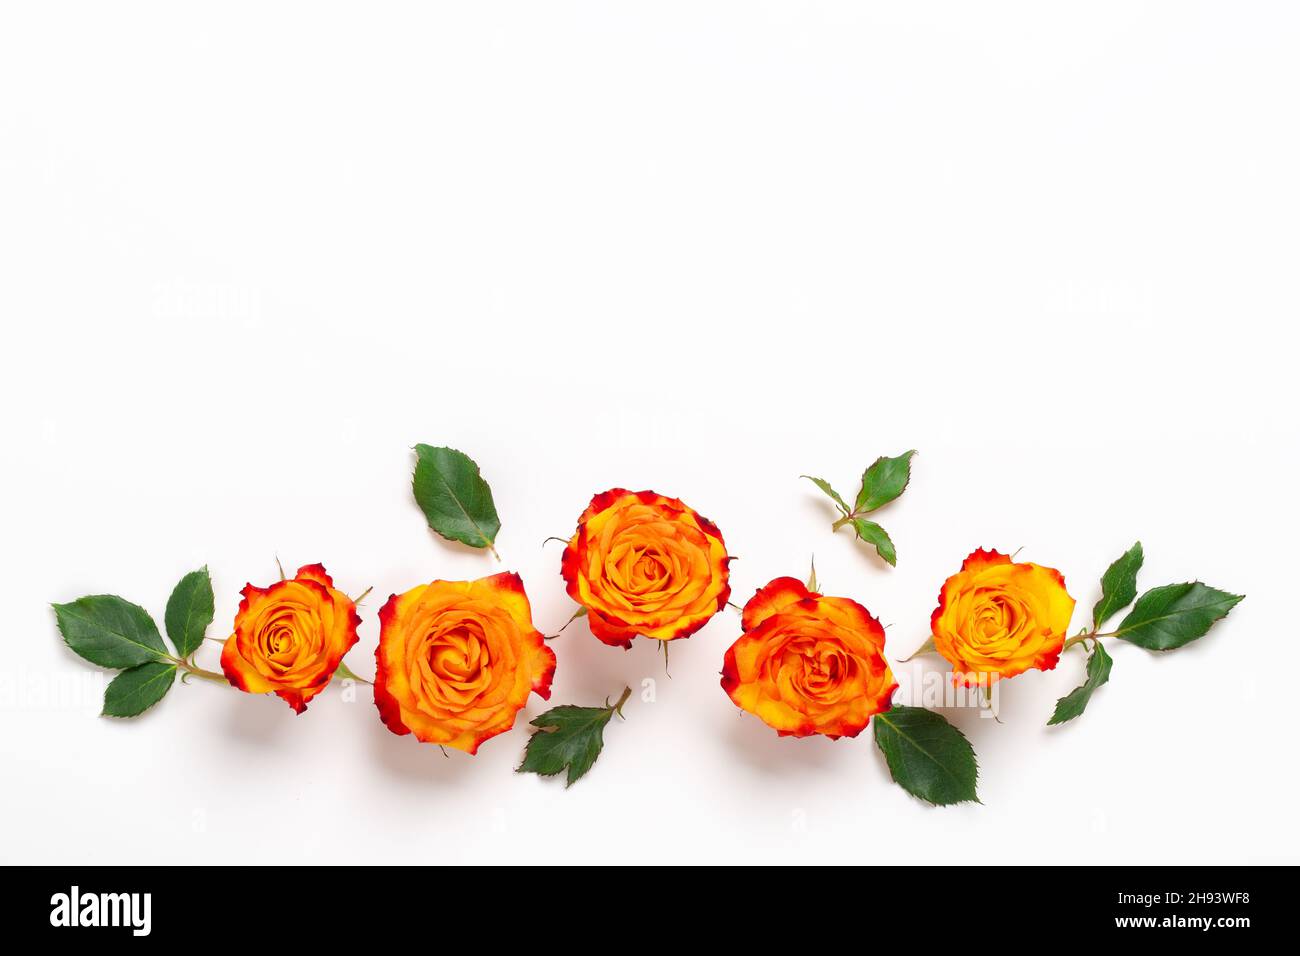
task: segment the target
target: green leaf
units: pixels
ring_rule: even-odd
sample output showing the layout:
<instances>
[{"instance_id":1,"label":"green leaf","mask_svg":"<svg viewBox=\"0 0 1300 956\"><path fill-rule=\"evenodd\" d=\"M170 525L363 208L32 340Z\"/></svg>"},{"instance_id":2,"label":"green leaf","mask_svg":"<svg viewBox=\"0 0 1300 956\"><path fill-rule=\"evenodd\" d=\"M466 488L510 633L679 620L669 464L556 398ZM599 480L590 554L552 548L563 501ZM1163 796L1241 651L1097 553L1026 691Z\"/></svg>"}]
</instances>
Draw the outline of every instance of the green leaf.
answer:
<instances>
[{"instance_id":1,"label":"green leaf","mask_svg":"<svg viewBox=\"0 0 1300 956\"><path fill-rule=\"evenodd\" d=\"M875 741L884 755L894 781L915 797L935 805L949 805L969 801L978 802L976 787L978 768L974 751L964 735L939 714L919 707L895 706L888 711L875 715L873 719Z\"/></svg>"},{"instance_id":2,"label":"green leaf","mask_svg":"<svg viewBox=\"0 0 1300 956\"><path fill-rule=\"evenodd\" d=\"M182 658L187 658L202 644L207 628L214 618L214 596L208 569L205 567L187 574L177 583L168 601L165 612L165 626L167 634Z\"/></svg>"},{"instance_id":3,"label":"green leaf","mask_svg":"<svg viewBox=\"0 0 1300 956\"><path fill-rule=\"evenodd\" d=\"M415 448L417 459L413 480L413 491L417 502L425 514L430 528L446 539L457 541L476 548L494 549L495 538L501 527L489 486L480 474L478 465L466 455L455 449L418 444Z\"/></svg>"},{"instance_id":4,"label":"green leaf","mask_svg":"<svg viewBox=\"0 0 1300 956\"><path fill-rule=\"evenodd\" d=\"M880 557L892 566L896 566L897 557L894 545L886 532L879 524L864 518L852 518L852 524L859 538L868 543L874 545Z\"/></svg>"},{"instance_id":5,"label":"green leaf","mask_svg":"<svg viewBox=\"0 0 1300 956\"><path fill-rule=\"evenodd\" d=\"M1137 595L1136 578L1144 559L1143 549L1140 541L1109 566L1102 578L1102 597L1093 608L1094 629L1100 629L1103 623L1120 610L1129 605Z\"/></svg>"},{"instance_id":6,"label":"green leaf","mask_svg":"<svg viewBox=\"0 0 1300 956\"><path fill-rule=\"evenodd\" d=\"M841 497L832 487L828 482L823 479L811 476L804 475L800 477L806 478L815 484L828 496L833 500L844 515L849 515L849 509Z\"/></svg>"},{"instance_id":7,"label":"green leaf","mask_svg":"<svg viewBox=\"0 0 1300 956\"><path fill-rule=\"evenodd\" d=\"M1052 717L1048 722L1048 726L1059 724L1074 719L1083 713L1094 691L1109 680L1112 664L1112 659L1099 641L1094 641L1094 646L1087 663L1085 682L1065 697L1059 699Z\"/></svg>"},{"instance_id":8,"label":"green leaf","mask_svg":"<svg viewBox=\"0 0 1300 956\"><path fill-rule=\"evenodd\" d=\"M1227 593L1197 582L1155 587L1142 595L1114 633L1121 638L1149 650L1166 650L1178 648L1204 635L1214 623L1224 617L1244 596Z\"/></svg>"},{"instance_id":9,"label":"green leaf","mask_svg":"<svg viewBox=\"0 0 1300 956\"><path fill-rule=\"evenodd\" d=\"M166 695L174 681L176 666L166 662L155 661L138 665L118 674L106 689L102 716L133 717L152 707Z\"/></svg>"},{"instance_id":10,"label":"green leaf","mask_svg":"<svg viewBox=\"0 0 1300 956\"><path fill-rule=\"evenodd\" d=\"M167 651L153 619L143 608L114 595L90 595L66 604L53 604L58 627L65 641L72 650L92 663L114 669L128 668L166 655Z\"/></svg>"},{"instance_id":11,"label":"green leaf","mask_svg":"<svg viewBox=\"0 0 1300 956\"><path fill-rule=\"evenodd\" d=\"M550 777L567 769L566 788L587 773L598 757L603 747L603 731L615 712L621 713L621 707L630 694L630 688L625 690L618 704L598 707L559 706L545 712L529 723L540 729L532 734L527 745L524 759L516 772L531 772Z\"/></svg>"},{"instance_id":12,"label":"green leaf","mask_svg":"<svg viewBox=\"0 0 1300 956\"><path fill-rule=\"evenodd\" d=\"M870 512L895 499L903 493L910 479L910 460L916 450L910 450L895 458L881 457L865 470L863 475L861 488L857 497L854 513L859 514Z\"/></svg>"}]
</instances>

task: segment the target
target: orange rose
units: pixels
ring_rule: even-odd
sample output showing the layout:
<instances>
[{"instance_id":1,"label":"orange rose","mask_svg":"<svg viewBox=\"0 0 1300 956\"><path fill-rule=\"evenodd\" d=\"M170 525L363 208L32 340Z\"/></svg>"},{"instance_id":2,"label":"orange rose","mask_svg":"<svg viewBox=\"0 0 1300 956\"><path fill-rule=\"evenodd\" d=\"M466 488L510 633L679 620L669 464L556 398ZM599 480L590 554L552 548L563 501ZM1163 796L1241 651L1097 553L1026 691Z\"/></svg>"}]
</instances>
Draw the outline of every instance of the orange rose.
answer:
<instances>
[{"instance_id":1,"label":"orange rose","mask_svg":"<svg viewBox=\"0 0 1300 956\"><path fill-rule=\"evenodd\" d=\"M531 691L548 700L557 659L532 623L530 605L519 575L507 572L471 581L434 581L390 598L380 611L381 631L376 657L375 701L383 721L395 735L413 733L418 740L452 747L474 754L484 741L510 729Z\"/></svg>"},{"instance_id":2,"label":"orange rose","mask_svg":"<svg viewBox=\"0 0 1300 956\"><path fill-rule=\"evenodd\" d=\"M897 685L884 657L885 634L879 622L863 606L847 598L827 597L811 591L795 578L781 577L759 590L744 608L742 619L743 636L726 651L721 686L739 707L756 715L783 736L825 735L833 739L856 736L867 726L871 716L889 709Z\"/></svg>"},{"instance_id":3,"label":"orange rose","mask_svg":"<svg viewBox=\"0 0 1300 956\"><path fill-rule=\"evenodd\" d=\"M591 633L607 644L630 648L632 639L638 635L665 641L687 637L704 625L727 602L729 595L727 552L719 528L680 501L648 491L632 492L618 488L596 495L579 520L577 530L564 551L561 570L571 597L588 611Z\"/></svg>"},{"instance_id":4,"label":"orange rose","mask_svg":"<svg viewBox=\"0 0 1300 956\"><path fill-rule=\"evenodd\" d=\"M275 692L298 713L305 711L308 702L327 685L346 653L358 641L357 628L360 622L353 600L334 588L332 580L321 563L301 567L293 579L283 580L264 589L248 584L241 592L243 598L235 619L235 633L226 641L221 658L222 669L232 685L249 693Z\"/></svg>"},{"instance_id":5,"label":"orange rose","mask_svg":"<svg viewBox=\"0 0 1300 956\"><path fill-rule=\"evenodd\" d=\"M1032 667L1047 671L1055 667L1069 626L1075 602L1066 591L1064 579L1057 570L1030 563L1014 563L1008 555L979 549L966 558L960 571L946 580L931 620L935 649L952 664L955 672L954 681L976 686L984 673L992 680L1015 676Z\"/></svg>"}]
</instances>

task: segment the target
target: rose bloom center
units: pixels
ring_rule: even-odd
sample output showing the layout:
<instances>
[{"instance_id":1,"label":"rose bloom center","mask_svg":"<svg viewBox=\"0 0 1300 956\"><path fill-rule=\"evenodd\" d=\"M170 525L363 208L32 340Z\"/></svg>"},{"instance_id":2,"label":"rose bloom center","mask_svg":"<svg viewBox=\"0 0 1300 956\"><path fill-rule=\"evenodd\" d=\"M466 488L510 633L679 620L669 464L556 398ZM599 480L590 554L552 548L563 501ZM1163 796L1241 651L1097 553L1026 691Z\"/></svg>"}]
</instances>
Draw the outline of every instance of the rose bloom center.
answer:
<instances>
[{"instance_id":1,"label":"rose bloom center","mask_svg":"<svg viewBox=\"0 0 1300 956\"><path fill-rule=\"evenodd\" d=\"M974 615L973 630L977 644L995 644L1016 633L1021 627L1026 616L1024 608L1004 595L997 595L979 605Z\"/></svg>"},{"instance_id":2,"label":"rose bloom center","mask_svg":"<svg viewBox=\"0 0 1300 956\"><path fill-rule=\"evenodd\" d=\"M464 703L474 698L477 691L491 683L492 665L488 645L481 631L471 622L463 622L456 626L428 635L417 659L421 683L432 692L429 696L439 700Z\"/></svg>"},{"instance_id":3,"label":"rose bloom center","mask_svg":"<svg viewBox=\"0 0 1300 956\"><path fill-rule=\"evenodd\" d=\"M809 638L801 638L789 642L781 656L777 681L778 685L788 682L802 697L831 704L841 698L846 680L851 678L855 671L854 661L836 644Z\"/></svg>"}]
</instances>

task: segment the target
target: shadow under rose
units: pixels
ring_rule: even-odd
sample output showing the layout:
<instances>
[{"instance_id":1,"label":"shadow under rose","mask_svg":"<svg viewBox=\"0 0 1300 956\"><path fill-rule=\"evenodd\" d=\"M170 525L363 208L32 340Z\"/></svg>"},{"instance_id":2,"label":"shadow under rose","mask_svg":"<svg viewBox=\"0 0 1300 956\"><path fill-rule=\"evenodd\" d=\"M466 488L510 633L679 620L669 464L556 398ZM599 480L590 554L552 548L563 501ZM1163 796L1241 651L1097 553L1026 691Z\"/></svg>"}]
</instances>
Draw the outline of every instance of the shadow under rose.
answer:
<instances>
[{"instance_id":1,"label":"shadow under rose","mask_svg":"<svg viewBox=\"0 0 1300 956\"><path fill-rule=\"evenodd\" d=\"M306 713L298 715L281 699L272 694L250 694L231 688L228 693L229 700L225 717L225 726L228 733L243 743L255 745L261 749L280 748L292 731L294 721L309 719L311 709L310 702Z\"/></svg>"},{"instance_id":2,"label":"shadow under rose","mask_svg":"<svg viewBox=\"0 0 1300 956\"><path fill-rule=\"evenodd\" d=\"M730 751L736 754L757 770L776 776L785 776L793 773L833 767L843 760L856 758L855 750L861 738L869 734L869 728L856 739L844 738L834 741L821 735L803 738L783 737L756 717L736 709L733 722L726 734Z\"/></svg>"},{"instance_id":3,"label":"shadow under rose","mask_svg":"<svg viewBox=\"0 0 1300 956\"><path fill-rule=\"evenodd\" d=\"M528 736L526 709L519 712L512 728L482 742L477 754L472 755L458 749L420 741L413 734L399 735L390 731L380 718L369 687L365 687L364 707L369 710L372 722L369 728L366 750L367 759L388 776L406 781L429 782L466 788L484 779L501 779L502 775L511 773L522 759Z\"/></svg>"},{"instance_id":4,"label":"shadow under rose","mask_svg":"<svg viewBox=\"0 0 1300 956\"><path fill-rule=\"evenodd\" d=\"M390 732L376 716L371 745L368 749L368 759L389 775L411 781L430 781L447 785L465 786L487 773L499 774L500 768L495 766L497 761L484 758L487 748L509 747L509 741L515 736L513 731L495 737L481 744L479 755L472 756L454 748L441 749L436 745L419 741L412 735L399 736Z\"/></svg>"}]
</instances>

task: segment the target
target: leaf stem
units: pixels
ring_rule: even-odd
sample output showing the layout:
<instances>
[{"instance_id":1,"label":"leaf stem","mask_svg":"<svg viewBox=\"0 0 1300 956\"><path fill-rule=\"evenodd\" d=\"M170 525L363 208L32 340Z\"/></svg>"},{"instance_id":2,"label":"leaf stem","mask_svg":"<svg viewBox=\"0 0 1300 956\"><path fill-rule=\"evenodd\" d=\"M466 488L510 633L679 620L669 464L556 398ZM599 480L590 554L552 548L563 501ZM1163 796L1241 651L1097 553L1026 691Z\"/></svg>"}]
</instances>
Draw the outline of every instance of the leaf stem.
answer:
<instances>
[{"instance_id":1,"label":"leaf stem","mask_svg":"<svg viewBox=\"0 0 1300 956\"><path fill-rule=\"evenodd\" d=\"M229 680L222 674L196 667L187 667L186 672L190 675L208 680L229 686Z\"/></svg>"},{"instance_id":2,"label":"leaf stem","mask_svg":"<svg viewBox=\"0 0 1300 956\"><path fill-rule=\"evenodd\" d=\"M625 687L619 699L613 706L609 705L608 698L606 700L606 705L611 712L618 714L621 719L626 719L622 712L622 707L630 697L631 691L630 685Z\"/></svg>"},{"instance_id":3,"label":"leaf stem","mask_svg":"<svg viewBox=\"0 0 1300 956\"><path fill-rule=\"evenodd\" d=\"M1099 633L1095 631L1088 632L1085 628L1077 635L1071 638L1064 643L1062 649L1063 652L1073 646L1087 641L1092 640L1095 644L1100 638L1118 636L1118 632L1109 632Z\"/></svg>"},{"instance_id":4,"label":"leaf stem","mask_svg":"<svg viewBox=\"0 0 1300 956\"><path fill-rule=\"evenodd\" d=\"M842 517L834 522L831 530L836 531L840 528L856 520L861 519L866 520L871 510L861 511L855 510L844 512Z\"/></svg>"},{"instance_id":5,"label":"leaf stem","mask_svg":"<svg viewBox=\"0 0 1300 956\"><path fill-rule=\"evenodd\" d=\"M580 606L557 632L551 635L543 635L543 640L550 641L557 638L575 621L588 615L588 609L584 606Z\"/></svg>"},{"instance_id":6,"label":"leaf stem","mask_svg":"<svg viewBox=\"0 0 1300 956\"><path fill-rule=\"evenodd\" d=\"M219 673L199 667L190 661L166 654L165 659L180 669L187 675L193 676L227 685L229 685L229 681L224 674Z\"/></svg>"}]
</instances>

